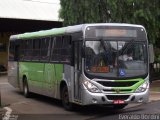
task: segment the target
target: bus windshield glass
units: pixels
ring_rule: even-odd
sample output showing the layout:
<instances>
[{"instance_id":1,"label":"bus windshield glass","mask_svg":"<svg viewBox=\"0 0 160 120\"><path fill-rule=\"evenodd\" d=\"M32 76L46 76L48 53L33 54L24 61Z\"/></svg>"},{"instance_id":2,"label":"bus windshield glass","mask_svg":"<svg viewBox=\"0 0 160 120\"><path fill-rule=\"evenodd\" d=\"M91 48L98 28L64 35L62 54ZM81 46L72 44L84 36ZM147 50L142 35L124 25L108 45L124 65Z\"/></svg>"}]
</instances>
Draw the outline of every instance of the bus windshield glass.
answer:
<instances>
[{"instance_id":1,"label":"bus windshield glass","mask_svg":"<svg viewBox=\"0 0 160 120\"><path fill-rule=\"evenodd\" d=\"M146 75L147 73L147 63L148 63L147 59L146 46L146 42L138 42L131 39L129 40L120 40L116 39L112 40L104 39L92 39L87 40L86 38L85 45L85 71L86 73L94 78L102 77L107 78L122 78L129 77L129 78Z\"/></svg>"}]
</instances>

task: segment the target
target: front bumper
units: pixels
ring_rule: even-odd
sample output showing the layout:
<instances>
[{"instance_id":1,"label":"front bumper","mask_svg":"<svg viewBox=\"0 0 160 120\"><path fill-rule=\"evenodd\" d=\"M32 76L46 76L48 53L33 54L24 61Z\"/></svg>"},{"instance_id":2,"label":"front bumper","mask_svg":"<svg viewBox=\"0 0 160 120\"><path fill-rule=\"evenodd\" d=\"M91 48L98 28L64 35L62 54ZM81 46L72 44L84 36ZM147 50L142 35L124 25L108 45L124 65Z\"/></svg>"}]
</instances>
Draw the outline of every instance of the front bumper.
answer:
<instances>
[{"instance_id":1,"label":"front bumper","mask_svg":"<svg viewBox=\"0 0 160 120\"><path fill-rule=\"evenodd\" d=\"M135 93L119 94L121 93L117 94L113 94L101 93L92 93L87 90L88 89L83 89L82 92L82 105L87 105L102 104L114 104L114 100L123 100L125 104L132 103L147 103L149 100L149 89L146 89L146 91L139 93Z\"/></svg>"}]
</instances>

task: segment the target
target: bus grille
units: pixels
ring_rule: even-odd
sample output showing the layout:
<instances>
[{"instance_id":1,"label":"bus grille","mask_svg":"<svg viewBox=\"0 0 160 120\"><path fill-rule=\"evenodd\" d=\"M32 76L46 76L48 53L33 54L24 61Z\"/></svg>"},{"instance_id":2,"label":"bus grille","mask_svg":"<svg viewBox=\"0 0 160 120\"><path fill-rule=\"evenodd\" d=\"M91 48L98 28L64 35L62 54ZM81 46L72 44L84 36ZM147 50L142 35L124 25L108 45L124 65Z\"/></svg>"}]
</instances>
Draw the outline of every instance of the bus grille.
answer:
<instances>
[{"instance_id":1,"label":"bus grille","mask_svg":"<svg viewBox=\"0 0 160 120\"><path fill-rule=\"evenodd\" d=\"M137 83L138 82L140 81L129 81L123 82L119 82L115 81L117 82L113 81L97 81L98 83L106 87L129 87Z\"/></svg>"},{"instance_id":2,"label":"bus grille","mask_svg":"<svg viewBox=\"0 0 160 120\"><path fill-rule=\"evenodd\" d=\"M118 91L119 93L124 92L132 92L132 89L119 89ZM116 93L118 92L114 89L103 89L104 92L116 92Z\"/></svg>"},{"instance_id":3,"label":"bus grille","mask_svg":"<svg viewBox=\"0 0 160 120\"><path fill-rule=\"evenodd\" d=\"M106 95L106 97L110 100L127 100L129 97L129 95Z\"/></svg>"}]
</instances>

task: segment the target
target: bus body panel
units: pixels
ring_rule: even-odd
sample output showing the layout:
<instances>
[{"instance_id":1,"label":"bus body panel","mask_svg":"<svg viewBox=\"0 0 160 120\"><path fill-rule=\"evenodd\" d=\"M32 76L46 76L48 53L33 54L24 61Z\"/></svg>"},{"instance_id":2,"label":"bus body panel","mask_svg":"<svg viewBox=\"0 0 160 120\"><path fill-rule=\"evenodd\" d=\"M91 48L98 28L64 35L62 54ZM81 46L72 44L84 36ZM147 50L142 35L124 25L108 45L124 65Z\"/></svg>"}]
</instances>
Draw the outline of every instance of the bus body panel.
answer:
<instances>
[{"instance_id":1,"label":"bus body panel","mask_svg":"<svg viewBox=\"0 0 160 120\"><path fill-rule=\"evenodd\" d=\"M53 64L45 64L44 73L44 81L42 87L46 95L51 96L55 96L55 92L57 91L56 88L57 90L56 83L57 83L56 80L56 74L55 65Z\"/></svg>"},{"instance_id":2,"label":"bus body panel","mask_svg":"<svg viewBox=\"0 0 160 120\"><path fill-rule=\"evenodd\" d=\"M69 94L69 98L71 102L74 102L74 89L73 91L74 87L74 67L70 65L66 65L68 64L64 65L64 72L63 79L65 82L68 88Z\"/></svg>"},{"instance_id":3,"label":"bus body panel","mask_svg":"<svg viewBox=\"0 0 160 120\"><path fill-rule=\"evenodd\" d=\"M19 84L18 73L18 62L13 61L9 61L11 62L8 62L8 69L9 67L8 72L8 82L13 86L17 88L18 86L19 88Z\"/></svg>"},{"instance_id":4,"label":"bus body panel","mask_svg":"<svg viewBox=\"0 0 160 120\"><path fill-rule=\"evenodd\" d=\"M27 84L28 82L29 89L31 92L40 93L42 92L41 87L42 89L43 75L43 68L44 64L38 63L22 62L20 62L19 65L19 76L21 76L22 80L21 78L21 83L23 83L23 80L25 76L27 79Z\"/></svg>"},{"instance_id":5,"label":"bus body panel","mask_svg":"<svg viewBox=\"0 0 160 120\"><path fill-rule=\"evenodd\" d=\"M62 79L63 73L63 66L62 64L44 63L36 63L24 62L20 62L20 72L19 76L22 84L23 76L26 76L28 81L29 87L30 92L33 92L56 98L57 97L57 93L59 88L57 87ZM23 87L22 85L21 87Z\"/></svg>"}]
</instances>

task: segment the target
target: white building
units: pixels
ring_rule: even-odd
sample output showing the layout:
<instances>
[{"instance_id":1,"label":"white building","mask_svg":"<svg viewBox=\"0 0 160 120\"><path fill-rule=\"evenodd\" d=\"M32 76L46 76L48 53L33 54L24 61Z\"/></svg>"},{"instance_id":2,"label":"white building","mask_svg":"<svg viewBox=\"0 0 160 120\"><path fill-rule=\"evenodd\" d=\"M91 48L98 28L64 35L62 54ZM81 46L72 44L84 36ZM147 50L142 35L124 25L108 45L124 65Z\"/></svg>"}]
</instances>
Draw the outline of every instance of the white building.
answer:
<instances>
[{"instance_id":1,"label":"white building","mask_svg":"<svg viewBox=\"0 0 160 120\"><path fill-rule=\"evenodd\" d=\"M62 23L59 17L60 1L58 0L0 0L0 71L3 65L6 69L7 67L7 59L8 53L7 49L10 35L20 33L28 32L32 31L36 31L54 28L63 26L62 25Z\"/></svg>"},{"instance_id":2,"label":"white building","mask_svg":"<svg viewBox=\"0 0 160 120\"><path fill-rule=\"evenodd\" d=\"M60 1L58 0L0 0L0 18L9 18L14 19L12 18L19 19L27 19L34 20L51 21L60 21L58 11L59 13L60 5Z\"/></svg>"}]
</instances>

